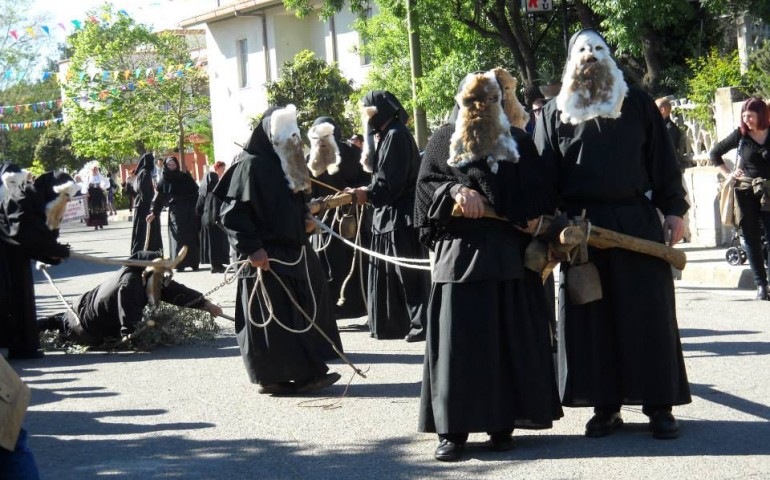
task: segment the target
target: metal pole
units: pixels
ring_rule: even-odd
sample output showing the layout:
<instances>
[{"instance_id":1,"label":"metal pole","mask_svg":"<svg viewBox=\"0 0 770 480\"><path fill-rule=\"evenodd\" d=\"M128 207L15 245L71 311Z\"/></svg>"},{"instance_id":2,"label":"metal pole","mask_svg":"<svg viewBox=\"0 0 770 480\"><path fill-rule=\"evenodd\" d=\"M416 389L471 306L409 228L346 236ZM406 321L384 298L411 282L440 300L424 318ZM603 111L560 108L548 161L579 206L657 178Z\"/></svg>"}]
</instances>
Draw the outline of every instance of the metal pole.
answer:
<instances>
[{"instance_id":1,"label":"metal pole","mask_svg":"<svg viewBox=\"0 0 770 480\"><path fill-rule=\"evenodd\" d=\"M416 0L406 0L407 16L407 25L409 33L409 41L411 72L412 96L414 105L415 133L415 139L418 147L421 151L427 143L427 123L425 111L418 99L417 92L417 85L418 79L422 77L422 69L420 51L419 26L415 15L414 8Z\"/></svg>"}]
</instances>

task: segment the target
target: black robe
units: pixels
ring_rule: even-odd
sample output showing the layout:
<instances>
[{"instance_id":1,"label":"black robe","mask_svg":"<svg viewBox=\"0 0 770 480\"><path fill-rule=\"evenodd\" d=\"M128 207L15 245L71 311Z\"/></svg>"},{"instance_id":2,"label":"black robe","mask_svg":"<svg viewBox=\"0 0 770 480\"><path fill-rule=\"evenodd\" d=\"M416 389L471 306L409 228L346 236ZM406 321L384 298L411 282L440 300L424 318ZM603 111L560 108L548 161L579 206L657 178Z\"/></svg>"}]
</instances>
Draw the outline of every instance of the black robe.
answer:
<instances>
[{"instance_id":1,"label":"black robe","mask_svg":"<svg viewBox=\"0 0 770 480\"><path fill-rule=\"evenodd\" d=\"M86 226L104 226L108 225L108 213L107 198L103 189L97 184L91 184L88 188L88 197L87 201L88 211L88 215L86 219Z\"/></svg>"},{"instance_id":2,"label":"black robe","mask_svg":"<svg viewBox=\"0 0 770 480\"><path fill-rule=\"evenodd\" d=\"M40 344L36 326L36 306L31 261L36 260L49 264L57 264L64 258L69 257L69 246L57 243L58 230L51 231L46 225L45 203L47 199L43 192L36 190L34 184L25 188L22 198L0 201L0 348L8 348L10 357L26 357L39 355ZM0 174L18 169L11 163L0 164Z\"/></svg>"},{"instance_id":3,"label":"black robe","mask_svg":"<svg viewBox=\"0 0 770 480\"><path fill-rule=\"evenodd\" d=\"M146 217L150 212L150 207L155 194L152 174L154 167L154 157L150 152L140 158L139 164L134 172L135 176L136 195L134 204L133 225L131 241L131 255L143 250L162 252L163 246L161 232L161 218L157 214L150 227L150 240L147 248L145 248L147 229Z\"/></svg>"},{"instance_id":4,"label":"black robe","mask_svg":"<svg viewBox=\"0 0 770 480\"><path fill-rule=\"evenodd\" d=\"M372 182L369 186L369 201L374 208L372 223L372 234L371 249L376 252L395 257L416 259L429 257L420 242L412 221L416 180L420 164L419 152L411 133L399 120L394 119L388 126L376 148L377 163L374 167ZM430 287L430 276L428 272L404 267L370 257L368 283L368 312L371 335L378 339L392 339L403 338L408 334L419 335L424 329L427 303Z\"/></svg>"},{"instance_id":5,"label":"black robe","mask_svg":"<svg viewBox=\"0 0 770 480\"><path fill-rule=\"evenodd\" d=\"M309 244L304 221L307 210L305 196L301 193L294 193L288 188L280 160L267 137L265 124L270 117L266 116L255 129L239 159L225 174L213 192L222 200L221 218L231 246L235 249L238 260L247 260L251 253L263 248L270 258L290 262L296 261L304 248L305 260L294 266L285 266L272 261L269 268L279 277L306 312L313 317L313 295L317 309L316 322L341 349L339 332L333 318L327 283L320 268L320 262ZM332 356L331 348L313 328L305 334L289 332L273 321L264 328L255 326L252 322L263 324L267 319L265 302L257 295L251 303L249 298L255 286L257 270L249 265L242 272L238 282L235 327L238 342L249 379L253 383L268 384L309 379L328 372L324 359ZM306 329L309 323L293 304L272 273L263 272L264 283L274 313L282 323L294 329ZM306 266L311 280L307 281Z\"/></svg>"},{"instance_id":6,"label":"black robe","mask_svg":"<svg viewBox=\"0 0 770 480\"><path fill-rule=\"evenodd\" d=\"M343 305L335 305L335 318L354 318L366 315L367 309L365 296L368 256L358 253L339 239L323 234L313 236L313 246L317 249L324 247L318 253L322 265L329 279L329 286L333 302L339 300L344 292L344 300ZM341 159L338 172L332 175L325 171L315 178L322 182L339 190L349 187L357 187L369 184L371 176L364 171L360 163L361 149L338 140ZM369 249L371 238L371 208L365 205L360 228L362 246ZM336 194L333 190L314 183L312 195L315 198ZM356 207L351 205L340 208L340 215L351 215L357 218ZM342 285L347 275L352 275L343 293ZM324 222L330 227L333 222L330 214ZM355 255L356 265L351 273L351 266ZM360 265L365 265L362 273ZM335 128L335 139L337 134Z\"/></svg>"},{"instance_id":7,"label":"black robe","mask_svg":"<svg viewBox=\"0 0 770 480\"><path fill-rule=\"evenodd\" d=\"M215 266L221 266L229 264L229 245L226 234L219 220L219 214L222 201L211 193L219 181L218 173L210 172L202 181L199 188L199 194L196 206L196 214L200 219L201 228L200 235L200 255L201 263L206 263Z\"/></svg>"},{"instance_id":8,"label":"black robe","mask_svg":"<svg viewBox=\"0 0 770 480\"><path fill-rule=\"evenodd\" d=\"M98 347L109 340L117 340L134 332L136 326L142 319L143 308L149 303L142 277L143 268L135 267L122 267L114 276L78 298L73 305L80 321L69 310L64 314L68 336L79 343ZM171 280L168 285L161 289L161 301L191 308L200 308L206 303L201 293ZM129 257L133 259L150 260L159 256L156 252L139 252Z\"/></svg>"},{"instance_id":9,"label":"black robe","mask_svg":"<svg viewBox=\"0 0 770 480\"><path fill-rule=\"evenodd\" d=\"M162 177L158 184L155 196L150 207L151 211L157 220L163 207L168 204L168 227L169 249L168 255L173 259L177 256L183 246L188 248L185 258L177 265L176 269L183 269L187 267L197 270L200 262L199 229L198 219L195 213L195 208L198 196L198 186L188 172L182 172L178 170L170 172L165 168Z\"/></svg>"},{"instance_id":10,"label":"black robe","mask_svg":"<svg viewBox=\"0 0 770 480\"><path fill-rule=\"evenodd\" d=\"M548 317L553 308L546 302L538 274L523 268L523 252L531 237L513 228L513 223L520 224L545 212L549 201L531 187L539 183L526 174L539 159L531 139L523 130L515 130L521 157L520 163L500 162L497 175L492 173L484 160L458 169L447 166L450 141L455 126L449 124L439 128L429 140L418 180L415 214L425 242L436 251L431 295L428 307L427 340L419 420L419 431L440 433L504 432L519 428L548 428L562 415L555 378ZM486 219L475 220L451 217L455 194L461 185L478 190L509 222Z\"/></svg>"},{"instance_id":11,"label":"black robe","mask_svg":"<svg viewBox=\"0 0 770 480\"><path fill-rule=\"evenodd\" d=\"M691 401L676 318L674 288L671 268L664 260L618 248L602 250L589 247L588 256L598 269L604 298L584 305L573 305L565 291L571 267L563 262L559 294L559 375L563 404L567 406L618 406L622 404L657 406L685 404ZM651 98L637 89L630 87L618 119L596 118L575 126L561 123L555 101L547 103L537 125L535 139L546 169L558 191L564 208L571 217L585 209L591 224L644 239L663 242L664 234L656 207L666 215L683 216L688 209L680 171L661 116Z\"/></svg>"}]
</instances>

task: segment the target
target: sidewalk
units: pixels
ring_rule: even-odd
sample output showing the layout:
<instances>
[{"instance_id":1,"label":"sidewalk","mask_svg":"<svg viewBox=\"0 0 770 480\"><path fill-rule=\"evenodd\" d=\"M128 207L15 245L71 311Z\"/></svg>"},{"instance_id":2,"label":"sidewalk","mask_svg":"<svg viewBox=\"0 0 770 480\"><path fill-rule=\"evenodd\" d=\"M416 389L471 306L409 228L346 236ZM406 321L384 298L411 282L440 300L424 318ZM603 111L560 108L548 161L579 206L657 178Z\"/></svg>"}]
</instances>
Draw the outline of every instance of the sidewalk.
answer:
<instances>
[{"instance_id":1,"label":"sidewalk","mask_svg":"<svg viewBox=\"0 0 770 480\"><path fill-rule=\"evenodd\" d=\"M416 432L424 344L372 340L363 326L365 319L344 320L339 323L345 351L355 364L366 371L367 378L352 377L350 368L337 360L329 366L343 375L343 380L323 393L333 398L260 396L247 380L230 322L221 321L222 331L213 343L163 348L147 353L48 354L44 359L12 362L33 391L26 424L43 479L78 480L109 476L122 479L411 479L418 478L487 479L681 479L770 478L770 381L770 302L756 302L751 292L728 285L732 269L716 249L689 249L686 245L690 262L676 285L679 325L694 402L674 409L683 426L680 440L656 441L646 430L646 419L637 406L622 409L627 426L609 438L589 439L583 436L584 424L592 413L587 409L565 409L565 416L549 431L515 431L516 449L503 453L490 453L481 446L487 435L473 433L464 460L454 464L437 463L432 457L436 436ZM131 227L127 221L112 221L104 230L95 231L73 224L64 225L62 239L78 251L105 257L127 256ZM49 271L69 301L112 274L113 269L69 260ZM202 271L178 273L174 279L201 291L208 291L222 280L203 267ZM40 315L63 310L53 291L40 276L35 283ZM227 285L213 296L229 313L233 313L235 285ZM345 396L333 409L326 406ZM709 275L710 269L727 273Z\"/></svg>"}]
</instances>

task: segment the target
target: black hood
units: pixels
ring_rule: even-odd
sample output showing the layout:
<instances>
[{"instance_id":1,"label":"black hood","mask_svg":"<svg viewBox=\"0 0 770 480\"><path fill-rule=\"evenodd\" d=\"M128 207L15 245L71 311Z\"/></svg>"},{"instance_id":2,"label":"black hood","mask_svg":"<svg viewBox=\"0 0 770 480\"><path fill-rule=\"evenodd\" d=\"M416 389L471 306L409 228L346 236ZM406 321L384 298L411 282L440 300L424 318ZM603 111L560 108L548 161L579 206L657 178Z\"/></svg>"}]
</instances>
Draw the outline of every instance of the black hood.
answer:
<instances>
[{"instance_id":1,"label":"black hood","mask_svg":"<svg viewBox=\"0 0 770 480\"><path fill-rule=\"evenodd\" d=\"M363 106L368 107L373 106L377 108L377 113L369 119L368 123L370 128L378 130L389 121L393 119L399 120L405 124L409 116L397 98L390 91L375 90L367 93L363 100Z\"/></svg>"},{"instance_id":2,"label":"black hood","mask_svg":"<svg viewBox=\"0 0 770 480\"><path fill-rule=\"evenodd\" d=\"M49 171L35 178L33 183L34 189L39 199L45 204L57 198L59 193L54 192L54 187L62 185L68 182L74 182L74 180L69 174L62 172L55 172Z\"/></svg>"},{"instance_id":3,"label":"black hood","mask_svg":"<svg viewBox=\"0 0 770 480\"><path fill-rule=\"evenodd\" d=\"M150 173L152 172L154 168L155 160L154 156L151 152L147 152L140 158L137 167L134 169L133 174L136 175L143 171Z\"/></svg>"},{"instance_id":4,"label":"black hood","mask_svg":"<svg viewBox=\"0 0 770 480\"><path fill-rule=\"evenodd\" d=\"M269 107L263 114L262 118L258 124L254 129L249 139L244 146L243 150L252 155L258 155L262 153L268 153L275 154L270 135L270 123L272 113L281 107Z\"/></svg>"}]
</instances>

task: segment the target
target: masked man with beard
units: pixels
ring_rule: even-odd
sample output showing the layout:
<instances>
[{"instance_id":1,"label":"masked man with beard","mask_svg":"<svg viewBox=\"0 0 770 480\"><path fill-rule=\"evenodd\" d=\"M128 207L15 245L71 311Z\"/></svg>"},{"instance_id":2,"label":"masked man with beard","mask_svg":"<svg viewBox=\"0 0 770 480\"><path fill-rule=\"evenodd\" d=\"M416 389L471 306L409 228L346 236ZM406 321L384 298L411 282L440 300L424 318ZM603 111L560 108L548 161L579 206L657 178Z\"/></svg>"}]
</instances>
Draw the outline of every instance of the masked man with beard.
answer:
<instances>
[{"instance_id":1,"label":"masked man with beard","mask_svg":"<svg viewBox=\"0 0 770 480\"><path fill-rule=\"evenodd\" d=\"M572 37L561 90L558 96L547 104L536 127L535 142L558 190L563 207L570 216L579 216L584 209L591 224L637 237L673 245L682 238L683 216L688 209L680 171L662 119L651 97L639 90L627 86L602 37L595 31L583 30ZM560 295L559 350L559 376L563 405L575 407L593 406L595 414L586 425L586 436L593 437L606 436L622 425L621 405L642 405L654 437L660 439L678 438L679 426L671 411L673 406L691 402L676 318L673 278L669 265L664 260L621 249L600 250L589 247L588 257L597 266L604 298L582 305L573 305L565 292L571 266L562 262ZM665 220L662 226L655 208L662 210Z\"/></svg>"},{"instance_id":2,"label":"masked man with beard","mask_svg":"<svg viewBox=\"0 0 770 480\"><path fill-rule=\"evenodd\" d=\"M69 311L37 321L38 331L49 330L63 331L67 339L82 344L92 346L102 346L109 340L117 340L133 333L141 320L144 308L148 303L161 301L184 307L194 308L207 311L214 316L219 316L222 312L221 308L205 299L201 293L173 281L169 276L162 279L152 278L159 273L144 274L144 268L124 266L111 278L81 296L75 301L73 306L78 316ZM129 259L150 261L161 257L157 252L140 251L130 256ZM161 296L157 299L153 298L153 287L151 282L162 281Z\"/></svg>"},{"instance_id":3,"label":"masked man with beard","mask_svg":"<svg viewBox=\"0 0 770 480\"><path fill-rule=\"evenodd\" d=\"M9 358L34 358L43 357L35 324L36 318L35 296L31 260L36 260L56 265L69 256L69 246L58 243L59 225L68 201L79 189L70 176L62 173L49 172L39 176L31 185L27 180L28 173L12 163L2 163L0 169L0 347L8 350Z\"/></svg>"},{"instance_id":4,"label":"masked man with beard","mask_svg":"<svg viewBox=\"0 0 770 480\"><path fill-rule=\"evenodd\" d=\"M365 172L359 161L361 157L361 149L343 141L339 127L330 117L318 117L308 133L311 149L308 158L308 166L313 177L339 191L347 188L368 185L372 176ZM313 240L322 264L329 278L332 299L344 300L335 307L335 318L354 318L366 315L366 302L361 279L366 272L368 257L361 255L338 239L327 235L315 235ZM330 212L324 221L344 237L353 241L358 230L361 234L361 244L367 247L370 243L371 223L370 207L364 206L348 205L340 208L338 212ZM333 195L336 191L314 182L311 195L315 198ZM357 208L364 208L363 214L360 219L363 225L357 225ZM342 290L343 284L350 275L350 280L345 285L345 291ZM351 265L355 260L355 265L351 270ZM360 271L364 264L364 272Z\"/></svg>"},{"instance_id":5,"label":"masked man with beard","mask_svg":"<svg viewBox=\"0 0 770 480\"><path fill-rule=\"evenodd\" d=\"M239 158L227 171L213 192L222 200L221 218L231 246L236 250L239 260L248 260L250 264L241 272L238 284L235 329L244 363L251 382L259 384L259 393L288 395L315 391L330 386L340 378L339 374L329 372L323 359L328 357L330 348L300 312L300 307L341 349L339 333L332 315L327 282L322 272L318 258L309 246L306 222L309 215L304 194L310 190L309 176L302 149L302 143L296 119L296 107L290 105L285 108L273 108L266 111L251 136ZM252 296L258 277L259 268L264 289Z\"/></svg>"},{"instance_id":6,"label":"masked man with beard","mask_svg":"<svg viewBox=\"0 0 770 480\"><path fill-rule=\"evenodd\" d=\"M523 253L531 237L515 227L553 209L551 200L534 176L540 158L530 137L523 129L528 117L514 95L516 82L505 70L499 69L466 77L457 96L456 119L436 130L428 142L418 178L414 217L422 241L436 252L431 295L428 306L427 341L421 399L419 430L438 433L440 442L434 457L442 461L458 460L470 432L488 432L492 451L501 451L513 448L513 428L538 429L549 428L562 415L555 378L548 319L552 305L546 303L539 274L524 268ZM481 218L485 205L509 221ZM455 203L463 210L460 218L451 215Z\"/></svg>"},{"instance_id":7,"label":"masked man with beard","mask_svg":"<svg viewBox=\"0 0 770 480\"><path fill-rule=\"evenodd\" d=\"M374 207L371 250L389 256L405 258L427 258L427 254L418 241L417 233L413 226L415 186L420 163L419 153L413 137L404 124L407 115L397 98L387 91L371 91L364 97L362 108L367 134L362 160L365 169L374 173L369 186L345 190L355 194L357 203L362 204L368 201ZM423 271L414 270L370 257L368 292L368 312L371 335L378 339L404 338L409 342L425 340L424 328L430 277ZM372 156L371 140L379 133L379 139Z\"/></svg>"}]
</instances>

